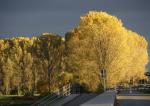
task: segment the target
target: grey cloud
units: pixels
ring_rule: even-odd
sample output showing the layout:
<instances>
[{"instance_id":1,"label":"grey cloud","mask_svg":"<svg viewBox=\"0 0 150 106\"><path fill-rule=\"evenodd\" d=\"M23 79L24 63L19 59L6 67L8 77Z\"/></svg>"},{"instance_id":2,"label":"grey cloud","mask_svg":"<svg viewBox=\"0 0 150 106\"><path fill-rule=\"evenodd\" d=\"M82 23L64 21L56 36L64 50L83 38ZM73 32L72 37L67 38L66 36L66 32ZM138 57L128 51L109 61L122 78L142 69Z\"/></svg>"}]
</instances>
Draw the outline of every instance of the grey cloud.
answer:
<instances>
[{"instance_id":1,"label":"grey cloud","mask_svg":"<svg viewBox=\"0 0 150 106\"><path fill-rule=\"evenodd\" d=\"M150 40L149 38L149 34L150 32L148 28L150 27L150 0L98 0L0 0L0 32L11 32L13 36L16 35L20 35L25 34L29 36L31 36L34 34L40 35L39 34L45 31L53 32L64 35L65 31L66 32L78 24L80 16L86 13L90 10L96 10L100 11L101 10L105 11L122 19L122 20L127 27L132 29L135 31L144 35ZM0 37L4 37L2 33L0 33Z\"/></svg>"}]
</instances>

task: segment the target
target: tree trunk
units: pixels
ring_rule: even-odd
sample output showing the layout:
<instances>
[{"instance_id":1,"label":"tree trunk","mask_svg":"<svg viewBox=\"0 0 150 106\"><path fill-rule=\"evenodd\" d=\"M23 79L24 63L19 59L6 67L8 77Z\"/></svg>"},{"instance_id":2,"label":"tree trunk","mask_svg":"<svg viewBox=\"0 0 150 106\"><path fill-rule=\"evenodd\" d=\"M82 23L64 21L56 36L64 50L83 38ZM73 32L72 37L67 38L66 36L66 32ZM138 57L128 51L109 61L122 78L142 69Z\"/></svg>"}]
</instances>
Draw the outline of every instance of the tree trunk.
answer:
<instances>
[{"instance_id":1,"label":"tree trunk","mask_svg":"<svg viewBox=\"0 0 150 106\"><path fill-rule=\"evenodd\" d=\"M18 85L17 91L18 95L21 95L20 85Z\"/></svg>"}]
</instances>

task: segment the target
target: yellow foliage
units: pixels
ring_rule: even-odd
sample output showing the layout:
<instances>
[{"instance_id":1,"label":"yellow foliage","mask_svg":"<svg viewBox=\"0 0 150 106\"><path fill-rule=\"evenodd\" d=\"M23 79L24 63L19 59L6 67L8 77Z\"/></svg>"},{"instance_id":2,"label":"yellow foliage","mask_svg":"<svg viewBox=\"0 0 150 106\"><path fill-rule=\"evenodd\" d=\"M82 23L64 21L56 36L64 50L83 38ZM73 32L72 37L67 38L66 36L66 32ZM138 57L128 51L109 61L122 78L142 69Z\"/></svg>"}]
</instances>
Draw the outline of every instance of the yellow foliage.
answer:
<instances>
[{"instance_id":1,"label":"yellow foliage","mask_svg":"<svg viewBox=\"0 0 150 106\"><path fill-rule=\"evenodd\" d=\"M133 77L138 79L142 78L144 74L145 66L147 64L148 60L147 45L147 41L142 37L136 33L131 31L130 31L124 27L121 21L114 16L112 16L104 12L100 12L92 11L80 18L80 22L79 26L66 34L66 46L68 54L68 65L72 70L72 71L76 77L74 77L80 81L78 82L84 82L89 88L92 86L98 86L100 82L98 83L94 82L98 80L99 80L98 75L100 71L100 70L105 69L107 72L107 86L111 87L119 83L127 80L128 78L129 80ZM91 74L96 73L98 74L93 75ZM87 75L88 73L89 77L87 79Z\"/></svg>"}]
</instances>

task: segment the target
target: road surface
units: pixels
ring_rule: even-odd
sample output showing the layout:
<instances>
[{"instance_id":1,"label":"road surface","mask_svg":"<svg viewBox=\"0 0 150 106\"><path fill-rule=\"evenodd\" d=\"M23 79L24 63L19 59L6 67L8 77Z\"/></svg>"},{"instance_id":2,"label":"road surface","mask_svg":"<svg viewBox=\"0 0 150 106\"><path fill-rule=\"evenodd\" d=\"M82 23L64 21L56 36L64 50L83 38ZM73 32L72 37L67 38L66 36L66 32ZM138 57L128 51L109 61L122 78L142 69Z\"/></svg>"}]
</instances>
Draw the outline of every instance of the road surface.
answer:
<instances>
[{"instance_id":1,"label":"road surface","mask_svg":"<svg viewBox=\"0 0 150 106\"><path fill-rule=\"evenodd\" d=\"M129 91L123 91L125 92L121 92L121 94L117 95L117 100L118 106L150 106L150 95L146 94L143 94L136 91L133 91L130 95Z\"/></svg>"},{"instance_id":2,"label":"road surface","mask_svg":"<svg viewBox=\"0 0 150 106\"><path fill-rule=\"evenodd\" d=\"M97 96L99 94L81 94L81 95L77 97L69 102L63 105L64 106L78 106L83 103Z\"/></svg>"}]
</instances>

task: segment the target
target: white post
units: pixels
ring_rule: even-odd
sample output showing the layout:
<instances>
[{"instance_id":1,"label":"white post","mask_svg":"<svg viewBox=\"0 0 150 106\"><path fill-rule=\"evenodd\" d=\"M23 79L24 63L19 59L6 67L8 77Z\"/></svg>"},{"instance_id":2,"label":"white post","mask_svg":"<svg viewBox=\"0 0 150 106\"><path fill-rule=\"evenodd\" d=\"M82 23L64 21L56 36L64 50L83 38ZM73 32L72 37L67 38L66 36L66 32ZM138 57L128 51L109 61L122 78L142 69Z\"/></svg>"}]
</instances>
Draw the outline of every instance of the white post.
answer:
<instances>
[{"instance_id":1,"label":"white post","mask_svg":"<svg viewBox=\"0 0 150 106\"><path fill-rule=\"evenodd\" d=\"M66 91L65 86L63 86L62 91L63 96L65 96L65 91L66 93L65 89Z\"/></svg>"},{"instance_id":2,"label":"white post","mask_svg":"<svg viewBox=\"0 0 150 106\"><path fill-rule=\"evenodd\" d=\"M132 93L132 86L133 82L131 81L133 81L131 77L130 80L130 84L129 93Z\"/></svg>"},{"instance_id":3,"label":"white post","mask_svg":"<svg viewBox=\"0 0 150 106\"><path fill-rule=\"evenodd\" d=\"M129 93L132 93L132 88L130 84L130 89Z\"/></svg>"},{"instance_id":4,"label":"white post","mask_svg":"<svg viewBox=\"0 0 150 106\"><path fill-rule=\"evenodd\" d=\"M68 91L69 91L68 95L72 94L71 93L71 84L69 82L69 86Z\"/></svg>"}]
</instances>

